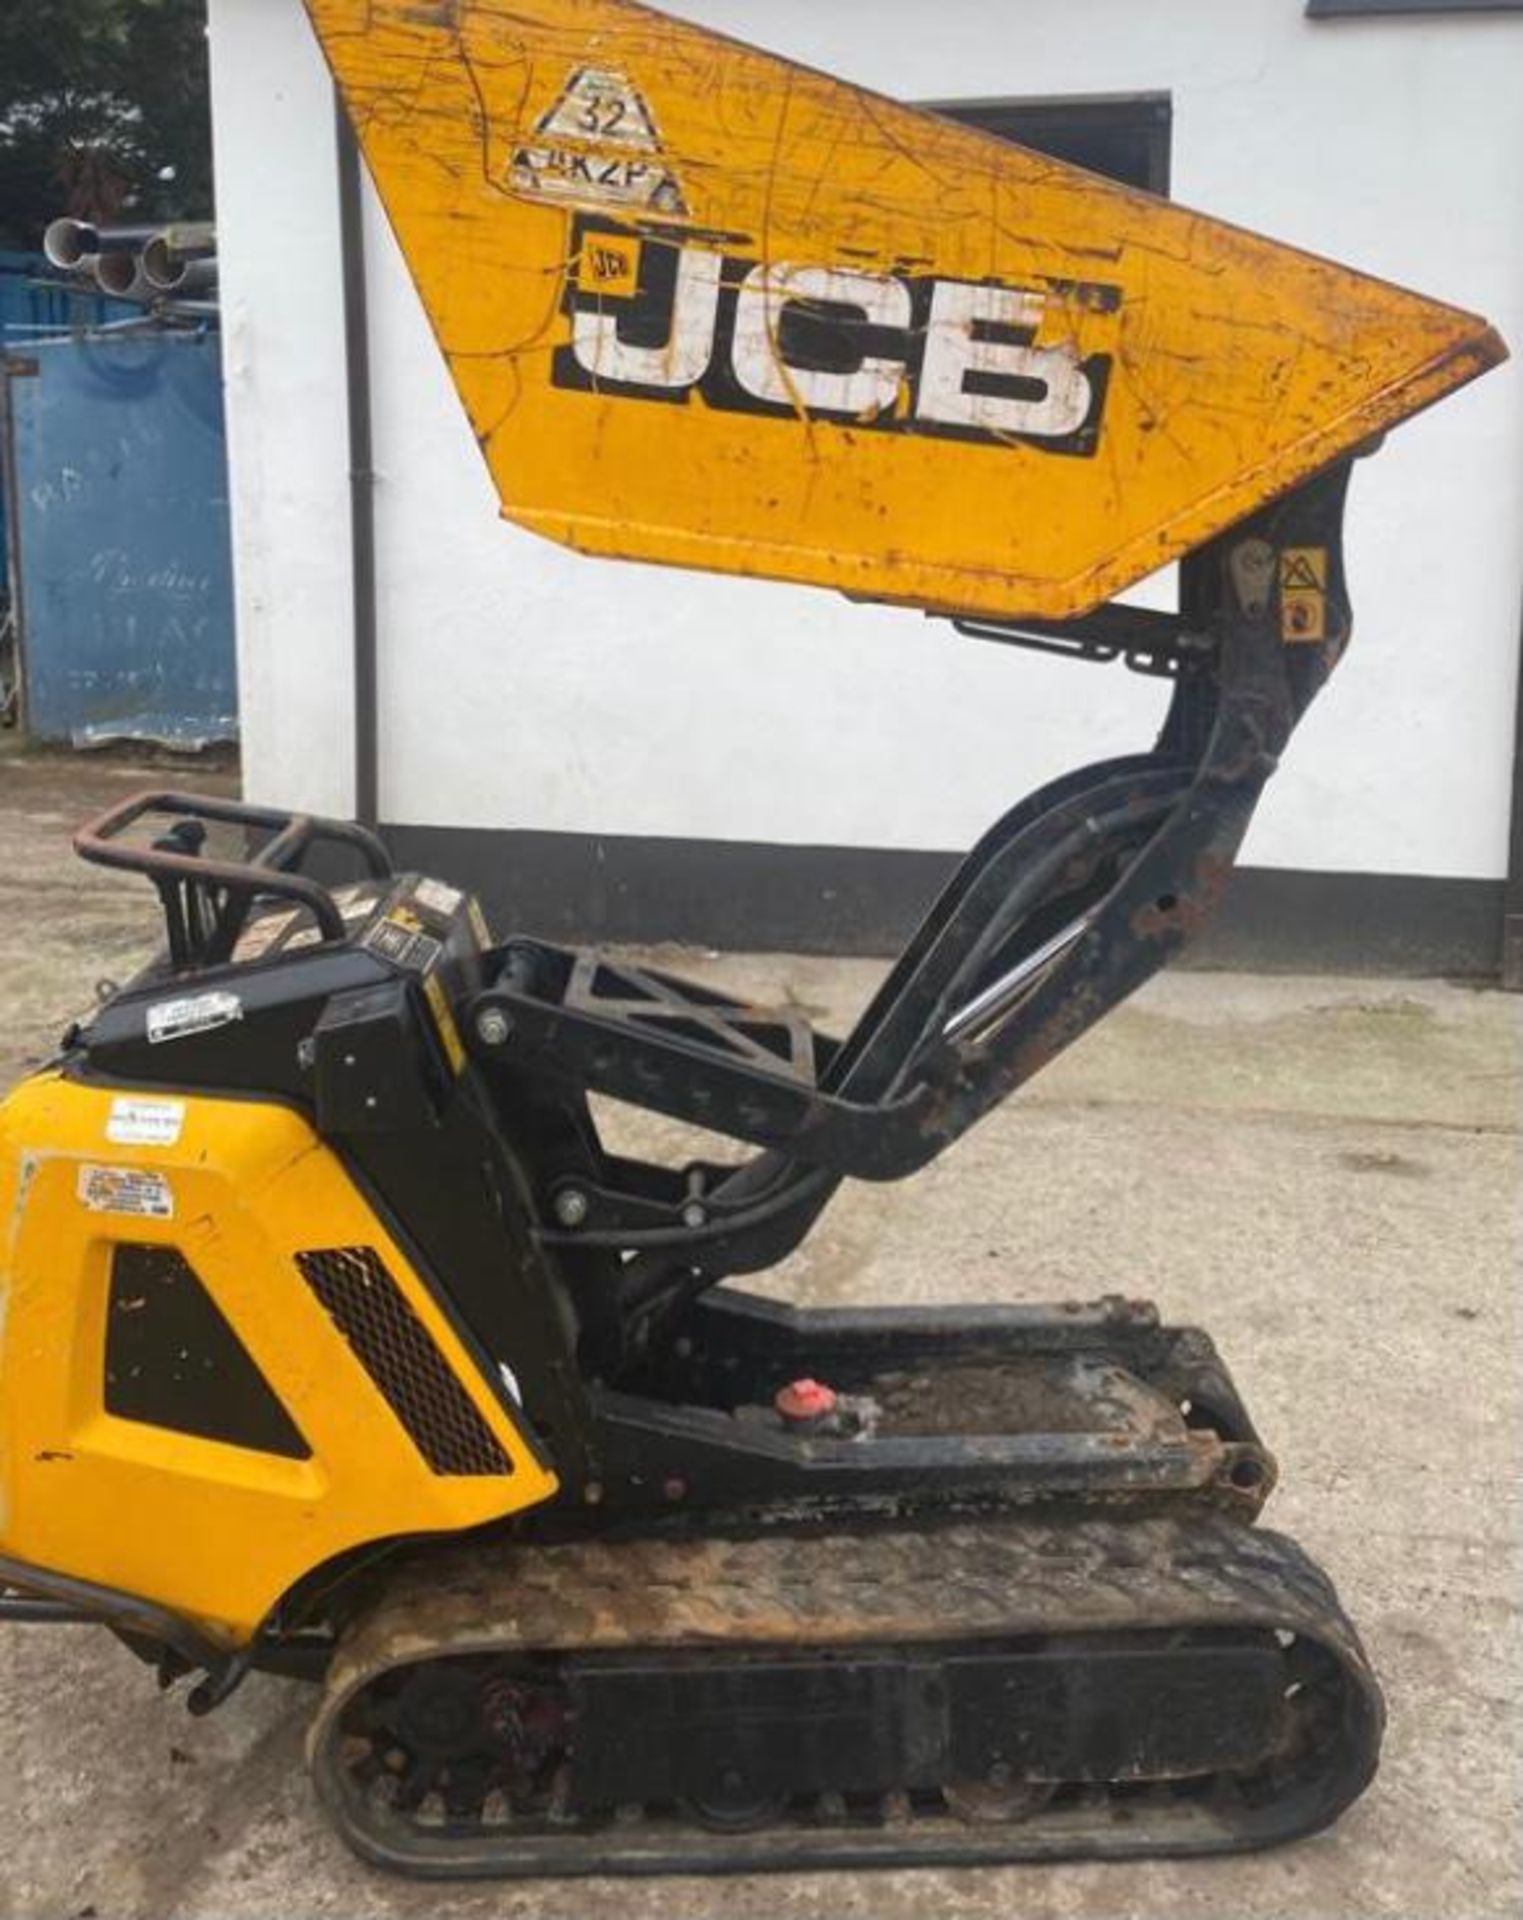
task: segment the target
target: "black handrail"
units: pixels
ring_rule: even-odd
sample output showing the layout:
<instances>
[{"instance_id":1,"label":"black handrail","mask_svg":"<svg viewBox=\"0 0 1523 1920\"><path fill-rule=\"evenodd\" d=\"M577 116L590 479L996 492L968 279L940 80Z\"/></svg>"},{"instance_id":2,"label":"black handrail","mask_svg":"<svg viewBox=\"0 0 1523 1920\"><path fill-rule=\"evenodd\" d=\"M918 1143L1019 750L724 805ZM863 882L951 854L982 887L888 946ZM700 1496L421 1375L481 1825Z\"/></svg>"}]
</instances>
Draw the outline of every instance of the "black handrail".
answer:
<instances>
[{"instance_id":1,"label":"black handrail","mask_svg":"<svg viewBox=\"0 0 1523 1920\"><path fill-rule=\"evenodd\" d=\"M359 853L372 877L387 878L393 871L389 853L376 835L355 824L217 797L151 789L131 796L81 827L72 840L76 854L94 865L144 874L157 886L166 912L172 962L177 968L218 963L228 958L253 900L260 895L291 900L310 910L324 942L342 941L346 923L329 888L297 870L314 846L343 845ZM201 854L194 832L211 822L268 831L270 839L243 862L211 858ZM141 820L156 815L191 824L191 831L172 828L166 837L148 845L126 843L121 836Z\"/></svg>"}]
</instances>

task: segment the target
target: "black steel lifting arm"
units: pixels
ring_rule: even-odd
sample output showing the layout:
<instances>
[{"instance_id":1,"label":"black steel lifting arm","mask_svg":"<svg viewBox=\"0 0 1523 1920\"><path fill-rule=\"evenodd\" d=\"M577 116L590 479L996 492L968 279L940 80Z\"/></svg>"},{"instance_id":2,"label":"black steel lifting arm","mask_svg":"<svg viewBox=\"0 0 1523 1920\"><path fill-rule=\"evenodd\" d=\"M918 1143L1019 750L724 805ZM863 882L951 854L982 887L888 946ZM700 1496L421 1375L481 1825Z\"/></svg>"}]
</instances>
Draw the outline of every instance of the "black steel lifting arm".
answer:
<instances>
[{"instance_id":1,"label":"black steel lifting arm","mask_svg":"<svg viewBox=\"0 0 1523 1920\"><path fill-rule=\"evenodd\" d=\"M1198 934L1218 904L1255 805L1296 723L1342 653L1351 627L1340 544L1347 461L1262 510L1189 558L1182 570L1182 618L1164 631L1158 615L1140 614L1136 647L1127 644L1125 608L1109 608L1098 644L1076 623L1068 650L1142 654L1147 670L1170 672L1175 692L1154 751L1103 763L1055 782L1009 812L966 857L845 1044L815 1037L809 1059L772 1016L662 977L615 969L609 993L586 992L586 963L548 943L517 939L498 956L495 981L470 1004L467 1026L478 1059L543 1073L767 1148L761 1160L711 1183L688 1233L721 1241L766 1208L825 1177L898 1178L926 1163L1147 979ZM671 1213L651 1195L606 1196L578 1231L625 1246L674 1242L653 1222ZM1030 628L998 632L982 622L978 632L1025 644ZM646 1215L657 1240L641 1240Z\"/></svg>"}]
</instances>

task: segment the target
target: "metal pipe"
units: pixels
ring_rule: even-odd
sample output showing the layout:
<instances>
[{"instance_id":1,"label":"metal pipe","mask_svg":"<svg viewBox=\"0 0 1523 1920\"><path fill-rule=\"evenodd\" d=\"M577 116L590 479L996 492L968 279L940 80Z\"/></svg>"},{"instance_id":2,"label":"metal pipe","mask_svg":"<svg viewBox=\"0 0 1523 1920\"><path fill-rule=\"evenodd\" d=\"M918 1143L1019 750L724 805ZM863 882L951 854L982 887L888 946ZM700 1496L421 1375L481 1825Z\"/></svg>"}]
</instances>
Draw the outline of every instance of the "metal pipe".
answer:
<instances>
[{"instance_id":1,"label":"metal pipe","mask_svg":"<svg viewBox=\"0 0 1523 1920\"><path fill-rule=\"evenodd\" d=\"M11 1592L0 1594L0 1622L20 1624L98 1624L100 1616L61 1600Z\"/></svg>"},{"instance_id":2,"label":"metal pipe","mask_svg":"<svg viewBox=\"0 0 1523 1920\"><path fill-rule=\"evenodd\" d=\"M142 249L141 264L143 275L154 288L166 292L178 289L188 274L190 262L170 246L164 234L155 234Z\"/></svg>"},{"instance_id":3,"label":"metal pipe","mask_svg":"<svg viewBox=\"0 0 1523 1920\"><path fill-rule=\"evenodd\" d=\"M161 240L171 252L187 258L196 258L214 254L216 250L216 223L208 220L172 222L157 229L150 243Z\"/></svg>"},{"instance_id":4,"label":"metal pipe","mask_svg":"<svg viewBox=\"0 0 1523 1920\"><path fill-rule=\"evenodd\" d=\"M354 813L359 824L374 829L379 815L378 669L373 456L369 351L360 152L337 88L334 95L341 275L343 293L350 504L353 677Z\"/></svg>"},{"instance_id":5,"label":"metal pipe","mask_svg":"<svg viewBox=\"0 0 1523 1920\"><path fill-rule=\"evenodd\" d=\"M50 222L43 236L43 252L52 265L67 270L77 269L100 257L123 253L135 254L161 229L140 224L107 226L68 216Z\"/></svg>"},{"instance_id":6,"label":"metal pipe","mask_svg":"<svg viewBox=\"0 0 1523 1920\"><path fill-rule=\"evenodd\" d=\"M195 1625L151 1601L68 1575L58 1574L0 1555L0 1591L6 1599L47 1600L66 1607L86 1620L99 1620L175 1649L189 1665L217 1673L229 1662L229 1652L206 1638Z\"/></svg>"},{"instance_id":7,"label":"metal pipe","mask_svg":"<svg viewBox=\"0 0 1523 1920\"><path fill-rule=\"evenodd\" d=\"M943 1030L944 1040L955 1041L984 1024L990 1016L1003 1015L1029 981L1072 945L1089 928L1089 917L1081 917L1056 933L1017 963L1011 970L980 993L948 1020Z\"/></svg>"},{"instance_id":8,"label":"metal pipe","mask_svg":"<svg viewBox=\"0 0 1523 1920\"><path fill-rule=\"evenodd\" d=\"M155 292L193 295L205 293L215 288L219 279L216 257L189 258L163 246L157 236L144 250L140 258L141 271L144 279Z\"/></svg>"},{"instance_id":9,"label":"metal pipe","mask_svg":"<svg viewBox=\"0 0 1523 1920\"><path fill-rule=\"evenodd\" d=\"M154 234L142 249L141 262L144 276L157 290L192 292L215 284L216 272L214 229L209 226L164 229Z\"/></svg>"},{"instance_id":10,"label":"metal pipe","mask_svg":"<svg viewBox=\"0 0 1523 1920\"><path fill-rule=\"evenodd\" d=\"M43 250L48 263L61 270L72 271L87 267L97 248L93 243L94 229L74 218L65 216L54 219L44 231ZM86 235L92 236L92 244L86 245Z\"/></svg>"},{"instance_id":11,"label":"metal pipe","mask_svg":"<svg viewBox=\"0 0 1523 1920\"><path fill-rule=\"evenodd\" d=\"M133 252L97 252L91 263L95 279L102 293L115 298L145 301L153 297L155 290L143 273L140 254Z\"/></svg>"}]
</instances>

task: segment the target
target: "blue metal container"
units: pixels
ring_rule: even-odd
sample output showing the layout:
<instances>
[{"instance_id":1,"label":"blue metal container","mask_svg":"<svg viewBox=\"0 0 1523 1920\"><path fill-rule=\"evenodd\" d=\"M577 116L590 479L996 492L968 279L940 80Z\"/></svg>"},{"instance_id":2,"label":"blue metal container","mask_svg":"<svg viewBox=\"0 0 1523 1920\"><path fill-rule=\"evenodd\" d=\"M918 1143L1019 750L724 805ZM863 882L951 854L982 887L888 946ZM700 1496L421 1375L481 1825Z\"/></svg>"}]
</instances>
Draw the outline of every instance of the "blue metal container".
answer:
<instances>
[{"instance_id":1,"label":"blue metal container","mask_svg":"<svg viewBox=\"0 0 1523 1920\"><path fill-rule=\"evenodd\" d=\"M82 285L66 284L53 274L41 253L0 248L0 351L23 352L39 338L131 316L138 311L132 304L104 297ZM0 484L0 595L6 591L8 562L5 489Z\"/></svg>"},{"instance_id":2,"label":"blue metal container","mask_svg":"<svg viewBox=\"0 0 1523 1920\"><path fill-rule=\"evenodd\" d=\"M237 737L236 665L219 336L146 331L50 339L12 352L7 387L25 721L31 735L90 744L120 737L194 747Z\"/></svg>"}]
</instances>

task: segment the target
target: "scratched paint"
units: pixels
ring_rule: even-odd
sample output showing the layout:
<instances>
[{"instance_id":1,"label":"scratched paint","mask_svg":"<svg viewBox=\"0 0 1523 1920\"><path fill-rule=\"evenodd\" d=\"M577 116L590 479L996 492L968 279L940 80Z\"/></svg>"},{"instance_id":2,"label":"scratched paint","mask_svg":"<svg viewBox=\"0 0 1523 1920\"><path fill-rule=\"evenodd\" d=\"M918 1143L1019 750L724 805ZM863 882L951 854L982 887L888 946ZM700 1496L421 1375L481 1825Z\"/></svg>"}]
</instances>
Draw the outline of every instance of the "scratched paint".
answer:
<instances>
[{"instance_id":1,"label":"scratched paint","mask_svg":"<svg viewBox=\"0 0 1523 1920\"><path fill-rule=\"evenodd\" d=\"M508 517L585 550L815 583L882 598L995 613L1064 616L1097 604L1504 356L1483 320L883 98L623 0L306 0Z\"/></svg>"}]
</instances>

